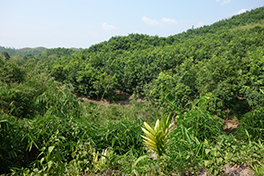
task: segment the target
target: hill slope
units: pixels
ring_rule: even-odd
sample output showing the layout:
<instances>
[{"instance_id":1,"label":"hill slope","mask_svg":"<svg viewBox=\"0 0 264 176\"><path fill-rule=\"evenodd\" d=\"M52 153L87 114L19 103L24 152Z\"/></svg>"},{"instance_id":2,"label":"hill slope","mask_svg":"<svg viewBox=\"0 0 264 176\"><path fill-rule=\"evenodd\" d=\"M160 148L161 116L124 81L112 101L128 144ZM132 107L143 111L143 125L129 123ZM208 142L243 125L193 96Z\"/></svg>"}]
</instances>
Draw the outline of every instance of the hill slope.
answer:
<instances>
[{"instance_id":1,"label":"hill slope","mask_svg":"<svg viewBox=\"0 0 264 176\"><path fill-rule=\"evenodd\" d=\"M215 23L210 26L206 26L196 29L189 30L183 33L165 38L140 34L131 34L127 36L119 37L112 37L109 41L100 43L89 48L73 54L61 56L51 60L41 59L46 66L46 68L56 80L66 83L72 83L77 94L93 97L105 97L109 99L116 94L114 90L118 90L130 93L142 94L157 105L162 106L165 101L160 88L162 84L170 88L172 94L177 100L179 107L184 108L188 102L198 97L200 93L205 91L213 93L213 99L208 103L208 107L213 113L223 116L235 115L247 112L253 106L257 105L264 100L260 90L264 89L263 84L263 68L264 38L264 7L262 7Z\"/></svg>"},{"instance_id":2,"label":"hill slope","mask_svg":"<svg viewBox=\"0 0 264 176\"><path fill-rule=\"evenodd\" d=\"M25 48L19 49L11 48L1 47L0 45L0 53L4 51L9 52L7 53L11 56L20 55L20 56L24 55L29 56L33 56L41 53L47 49L43 47L31 48Z\"/></svg>"}]
</instances>

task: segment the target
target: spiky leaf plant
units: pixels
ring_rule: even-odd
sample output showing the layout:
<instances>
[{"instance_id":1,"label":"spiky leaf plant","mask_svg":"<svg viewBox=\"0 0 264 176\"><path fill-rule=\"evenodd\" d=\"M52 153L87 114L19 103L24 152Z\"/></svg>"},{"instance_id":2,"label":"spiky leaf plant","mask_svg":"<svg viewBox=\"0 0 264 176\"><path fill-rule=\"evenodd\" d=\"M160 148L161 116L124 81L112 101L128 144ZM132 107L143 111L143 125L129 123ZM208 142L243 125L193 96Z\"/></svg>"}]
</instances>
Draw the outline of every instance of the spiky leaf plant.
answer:
<instances>
[{"instance_id":1,"label":"spiky leaf plant","mask_svg":"<svg viewBox=\"0 0 264 176\"><path fill-rule=\"evenodd\" d=\"M161 120L158 119L154 128L151 128L145 121L144 124L145 128L142 128L145 134L145 136L142 136L144 139L143 143L150 149L159 155L157 156L159 157L164 154L166 154L166 150L165 152L168 142L167 137L169 133L171 125L170 126L170 121L172 114L173 113L170 113L167 118L164 114Z\"/></svg>"}]
</instances>

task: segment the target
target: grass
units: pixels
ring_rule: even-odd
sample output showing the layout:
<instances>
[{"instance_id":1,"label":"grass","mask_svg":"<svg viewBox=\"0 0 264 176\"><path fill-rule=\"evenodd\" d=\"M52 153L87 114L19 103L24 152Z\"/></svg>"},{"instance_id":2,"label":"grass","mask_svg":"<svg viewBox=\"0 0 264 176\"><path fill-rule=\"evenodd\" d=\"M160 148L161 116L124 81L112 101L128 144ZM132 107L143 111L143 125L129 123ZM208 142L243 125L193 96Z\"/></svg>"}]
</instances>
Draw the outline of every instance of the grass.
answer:
<instances>
[{"instance_id":1,"label":"grass","mask_svg":"<svg viewBox=\"0 0 264 176\"><path fill-rule=\"evenodd\" d=\"M111 104L107 105L107 106L94 103L90 101L88 102L84 102L87 115L88 114L90 114L90 120L96 123L100 123L106 120L111 120L115 121L122 117L127 117L132 121L136 120L136 119L140 118L144 121L151 124L155 123L156 119L156 117L160 117L161 116L161 112L156 108L152 106L150 106L148 102L138 102L134 100L130 100L130 104L126 105Z\"/></svg>"},{"instance_id":2,"label":"grass","mask_svg":"<svg viewBox=\"0 0 264 176\"><path fill-rule=\"evenodd\" d=\"M24 152L15 151L17 156L28 155L36 157L33 163L21 166L11 167L14 175L40 175L47 173L54 175L79 175L80 173L93 175L110 173L132 175L168 175L199 174L201 168L213 175L218 175L224 172L222 169L227 164L234 166L247 165L251 166L256 173L260 173L262 168L264 155L262 142L253 142L250 137L245 141L238 140L234 135L219 134L214 140L199 139L199 131L196 137L196 131L178 124L178 127L173 129L169 135L169 143L166 152L169 155L163 155L158 159L152 159L150 151L145 148L141 137L142 133L143 121L139 116L151 111L150 107L147 108L147 103L138 102L127 106L120 106L112 105L107 107L90 103L84 108L82 117L75 117L70 115L66 118L52 115L46 115L46 117L35 117L33 120L25 119L17 121L6 116L1 118L1 130L5 129L9 125L8 131L5 131L6 135L12 137L10 134L16 134L17 144L20 138L24 145L19 150ZM19 133L13 133L19 126ZM135 111L138 106L142 107L142 109ZM152 124L156 121L147 119ZM16 159L15 155L11 158Z\"/></svg>"}]
</instances>

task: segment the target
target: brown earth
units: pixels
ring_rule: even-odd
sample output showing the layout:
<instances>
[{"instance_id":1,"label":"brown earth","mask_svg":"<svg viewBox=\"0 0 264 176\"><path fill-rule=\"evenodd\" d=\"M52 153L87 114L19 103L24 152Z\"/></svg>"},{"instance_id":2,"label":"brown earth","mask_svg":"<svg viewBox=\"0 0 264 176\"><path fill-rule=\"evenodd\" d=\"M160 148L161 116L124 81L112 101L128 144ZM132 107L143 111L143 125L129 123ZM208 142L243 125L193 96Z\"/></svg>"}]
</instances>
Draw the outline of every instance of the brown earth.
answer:
<instances>
[{"instance_id":1,"label":"brown earth","mask_svg":"<svg viewBox=\"0 0 264 176\"><path fill-rule=\"evenodd\" d=\"M88 98L90 97L78 97L81 99L85 102L89 102L89 101L100 105L107 106L110 104L115 104L119 106L122 105L129 105L133 98L132 95L129 94L124 92L118 91L116 91L116 95L114 96L121 98L119 99L124 99L122 100L114 101L110 101L106 99L103 98L99 100L93 99ZM145 102L145 100L138 98L135 100L138 102Z\"/></svg>"},{"instance_id":2,"label":"brown earth","mask_svg":"<svg viewBox=\"0 0 264 176\"><path fill-rule=\"evenodd\" d=\"M235 132L237 127L238 127L239 123L237 121L233 120L224 120L224 132L225 130L228 134L233 133Z\"/></svg>"}]
</instances>

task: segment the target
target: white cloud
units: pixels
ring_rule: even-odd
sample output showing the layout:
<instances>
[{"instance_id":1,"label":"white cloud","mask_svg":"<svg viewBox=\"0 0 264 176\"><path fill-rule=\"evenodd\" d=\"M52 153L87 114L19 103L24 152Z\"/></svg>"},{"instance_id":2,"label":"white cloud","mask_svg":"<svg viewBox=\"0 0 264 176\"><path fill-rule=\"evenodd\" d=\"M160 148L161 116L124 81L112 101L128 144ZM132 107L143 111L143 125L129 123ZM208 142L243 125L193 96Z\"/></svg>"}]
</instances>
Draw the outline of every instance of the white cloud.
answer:
<instances>
[{"instance_id":1,"label":"white cloud","mask_svg":"<svg viewBox=\"0 0 264 176\"><path fill-rule=\"evenodd\" d=\"M141 22L142 21L149 25L160 25L161 23L154 19L151 19L144 16L144 17L141 18Z\"/></svg>"},{"instance_id":2,"label":"white cloud","mask_svg":"<svg viewBox=\"0 0 264 176\"><path fill-rule=\"evenodd\" d=\"M174 19L172 19L164 17L159 21L155 19L151 19L144 16L144 17L141 18L141 22L142 21L149 25L155 26L155 25L170 24L177 24L177 21Z\"/></svg>"},{"instance_id":3,"label":"white cloud","mask_svg":"<svg viewBox=\"0 0 264 176\"><path fill-rule=\"evenodd\" d=\"M246 9L241 9L238 13L238 15L243 13L247 11Z\"/></svg>"},{"instance_id":4,"label":"white cloud","mask_svg":"<svg viewBox=\"0 0 264 176\"><path fill-rule=\"evenodd\" d=\"M231 0L223 0L222 4L227 4L231 2Z\"/></svg>"},{"instance_id":5,"label":"white cloud","mask_svg":"<svg viewBox=\"0 0 264 176\"><path fill-rule=\"evenodd\" d=\"M216 2L221 2L222 5L227 4L231 2L231 0L216 0Z\"/></svg>"},{"instance_id":6,"label":"white cloud","mask_svg":"<svg viewBox=\"0 0 264 176\"><path fill-rule=\"evenodd\" d=\"M104 22L102 25L102 28L105 30L117 29L115 26L111 25L108 24Z\"/></svg>"},{"instance_id":7,"label":"white cloud","mask_svg":"<svg viewBox=\"0 0 264 176\"><path fill-rule=\"evenodd\" d=\"M162 23L163 22L171 24L177 24L177 21L174 19L167 18L163 17L162 19Z\"/></svg>"}]
</instances>

